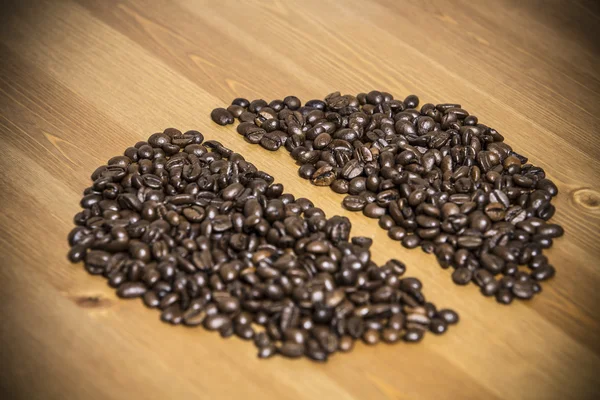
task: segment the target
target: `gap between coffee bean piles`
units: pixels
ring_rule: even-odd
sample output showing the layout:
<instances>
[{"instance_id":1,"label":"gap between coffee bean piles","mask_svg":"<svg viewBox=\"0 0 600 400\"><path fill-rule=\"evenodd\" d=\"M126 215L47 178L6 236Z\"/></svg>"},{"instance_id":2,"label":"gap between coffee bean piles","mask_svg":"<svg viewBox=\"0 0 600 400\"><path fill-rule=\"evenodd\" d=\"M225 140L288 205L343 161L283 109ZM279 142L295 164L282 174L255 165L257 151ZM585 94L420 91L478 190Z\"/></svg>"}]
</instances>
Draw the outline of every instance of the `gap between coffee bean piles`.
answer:
<instances>
[{"instance_id":1,"label":"gap between coffee bean piles","mask_svg":"<svg viewBox=\"0 0 600 400\"><path fill-rule=\"evenodd\" d=\"M173 324L200 325L225 337L234 335L254 342L262 359L278 354L288 357L306 356L317 361L325 361L336 351L349 352L358 338L367 343L419 342L427 330L437 334L443 334L449 325L458 322L458 315L450 309L439 310L425 299L419 279L404 277L405 265L396 259L378 267L371 259L371 239L362 236L349 239L351 224L347 218L338 216L329 218L309 200L284 193L282 184L273 184L273 178L216 141L203 141L203 135L196 131L181 132L171 128L125 150L124 155L114 157L92 174L93 185L85 190L81 203L83 210L74 217L75 226L67 239L72 247L68 256L72 262L84 261L89 274L104 276L122 299L142 297L146 306L161 309L161 320Z\"/></svg>"},{"instance_id":2,"label":"gap between coffee bean piles","mask_svg":"<svg viewBox=\"0 0 600 400\"><path fill-rule=\"evenodd\" d=\"M210 113L212 120L221 125L231 124L238 118L237 132L249 142L274 151L284 146L299 165L299 175L317 186L329 186L335 192L347 195L341 204L350 211L362 211L365 216L379 219L379 226L387 230L390 238L400 241L405 248L421 247L426 253L434 253L442 268L453 267L452 280L461 286L475 281L484 296L494 296L499 303L510 304L514 298L529 299L542 290L538 282L554 277L555 270L541 251L552 246L554 238L564 235L562 226L546 223L556 211L550 200L558 193L556 185L546 177L543 169L526 162L527 158L513 151L499 132L481 123L458 104L424 104L418 111L419 99L413 94L400 101L387 92L372 91L355 96L331 93L322 100L310 100L303 105L295 95L270 102L237 98L227 109L217 108Z\"/></svg>"}]
</instances>

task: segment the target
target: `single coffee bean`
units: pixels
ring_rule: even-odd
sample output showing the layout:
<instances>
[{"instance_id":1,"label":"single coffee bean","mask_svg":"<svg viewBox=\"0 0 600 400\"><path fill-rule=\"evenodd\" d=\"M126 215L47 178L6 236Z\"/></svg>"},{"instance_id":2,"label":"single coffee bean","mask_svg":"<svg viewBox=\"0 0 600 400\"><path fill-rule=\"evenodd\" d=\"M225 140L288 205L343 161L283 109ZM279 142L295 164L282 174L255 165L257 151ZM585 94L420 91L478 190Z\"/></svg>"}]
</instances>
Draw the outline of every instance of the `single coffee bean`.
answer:
<instances>
[{"instance_id":1,"label":"single coffee bean","mask_svg":"<svg viewBox=\"0 0 600 400\"><path fill-rule=\"evenodd\" d=\"M407 329L403 337L403 340L407 342L418 342L422 340L424 334L423 330L412 328L408 329Z\"/></svg>"},{"instance_id":2,"label":"single coffee bean","mask_svg":"<svg viewBox=\"0 0 600 400\"><path fill-rule=\"evenodd\" d=\"M438 317L445 321L446 323L450 325L455 324L459 321L459 317L457 313L455 311L447 309L443 309L443 310L438 311Z\"/></svg>"},{"instance_id":3,"label":"single coffee bean","mask_svg":"<svg viewBox=\"0 0 600 400\"><path fill-rule=\"evenodd\" d=\"M345 352L351 351L354 345L354 340L349 336L342 336L339 341L339 349L340 351Z\"/></svg>"},{"instance_id":4,"label":"single coffee bean","mask_svg":"<svg viewBox=\"0 0 600 400\"><path fill-rule=\"evenodd\" d=\"M442 334L446 332L447 328L447 322L440 318L432 318L431 322L429 327L430 331L436 334Z\"/></svg>"},{"instance_id":5,"label":"single coffee bean","mask_svg":"<svg viewBox=\"0 0 600 400\"><path fill-rule=\"evenodd\" d=\"M143 295L147 291L147 287L143 283L139 282L125 282L119 286L117 291L117 295L122 298L130 298L139 297Z\"/></svg>"},{"instance_id":6,"label":"single coffee bean","mask_svg":"<svg viewBox=\"0 0 600 400\"><path fill-rule=\"evenodd\" d=\"M404 239L406 236L406 231L404 228L397 226L390 228L388 232L388 235L391 239L399 241Z\"/></svg>"},{"instance_id":7,"label":"single coffee bean","mask_svg":"<svg viewBox=\"0 0 600 400\"><path fill-rule=\"evenodd\" d=\"M223 108L215 108L211 113L211 119L216 123L220 125L224 125L231 124L234 122L234 118L232 114L227 110Z\"/></svg>"},{"instance_id":8,"label":"single coffee bean","mask_svg":"<svg viewBox=\"0 0 600 400\"><path fill-rule=\"evenodd\" d=\"M379 342L380 336L378 331L373 329L368 329L370 330L365 331L362 337L364 342L369 345L373 345Z\"/></svg>"},{"instance_id":9,"label":"single coffee bean","mask_svg":"<svg viewBox=\"0 0 600 400\"><path fill-rule=\"evenodd\" d=\"M287 357L294 358L301 357L304 353L304 344L289 341L285 341L282 345L278 350L281 354Z\"/></svg>"},{"instance_id":10,"label":"single coffee bean","mask_svg":"<svg viewBox=\"0 0 600 400\"><path fill-rule=\"evenodd\" d=\"M264 148L271 151L275 151L278 150L281 145L282 144L279 136L274 132L268 132L263 135L262 136L260 140L260 145Z\"/></svg>"},{"instance_id":11,"label":"single coffee bean","mask_svg":"<svg viewBox=\"0 0 600 400\"><path fill-rule=\"evenodd\" d=\"M473 278L473 275L471 271L467 268L463 267L458 267L460 268L455 269L452 275L452 279L456 284L461 285L465 285L469 283Z\"/></svg>"},{"instance_id":12,"label":"single coffee bean","mask_svg":"<svg viewBox=\"0 0 600 400\"><path fill-rule=\"evenodd\" d=\"M521 299L530 299L534 296L533 286L531 281L516 281L512 288L512 293L517 297Z\"/></svg>"},{"instance_id":13,"label":"single coffee bean","mask_svg":"<svg viewBox=\"0 0 600 400\"><path fill-rule=\"evenodd\" d=\"M337 179L331 183L331 189L335 192L340 194L344 194L348 193L349 187L349 182L343 179Z\"/></svg>"},{"instance_id":14,"label":"single coffee bean","mask_svg":"<svg viewBox=\"0 0 600 400\"><path fill-rule=\"evenodd\" d=\"M514 297L509 288L501 288L496 294L496 299L498 303L505 304L510 304L513 300Z\"/></svg>"},{"instance_id":15,"label":"single coffee bean","mask_svg":"<svg viewBox=\"0 0 600 400\"><path fill-rule=\"evenodd\" d=\"M402 240L402 245L405 247L410 249L418 247L420 244L421 240L418 236L414 235L406 235Z\"/></svg>"},{"instance_id":16,"label":"single coffee bean","mask_svg":"<svg viewBox=\"0 0 600 400\"><path fill-rule=\"evenodd\" d=\"M358 211L362 210L366 207L367 203L365 199L362 197L354 195L349 195L344 198L343 203L344 208L345 208L351 211Z\"/></svg>"}]
</instances>

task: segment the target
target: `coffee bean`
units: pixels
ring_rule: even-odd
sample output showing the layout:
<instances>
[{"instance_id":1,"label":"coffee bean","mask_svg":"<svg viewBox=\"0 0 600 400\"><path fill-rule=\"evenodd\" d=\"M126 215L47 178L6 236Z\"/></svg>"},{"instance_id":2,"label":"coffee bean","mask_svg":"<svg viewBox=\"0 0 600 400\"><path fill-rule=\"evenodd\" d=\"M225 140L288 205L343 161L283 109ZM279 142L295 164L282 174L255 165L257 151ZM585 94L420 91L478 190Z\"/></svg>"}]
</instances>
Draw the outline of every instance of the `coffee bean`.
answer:
<instances>
[{"instance_id":1,"label":"coffee bean","mask_svg":"<svg viewBox=\"0 0 600 400\"><path fill-rule=\"evenodd\" d=\"M333 92L323 100L310 100L304 108L296 97L289 96L283 101L273 101L270 109L263 100L246 104L243 100L237 101L249 108L246 116L234 107L230 109L243 120L253 121L254 128L240 123L238 131L244 135L250 128L263 130L251 142L258 143L265 135L265 121L284 121L286 126L268 128L269 133L285 127L294 138L286 147L300 164L299 175L318 185L331 186L333 191L357 197L345 197L343 206L352 211L362 210L367 217L376 218L391 238L401 241L406 248L421 246L425 252L435 252L441 267L466 268L472 272L483 267L494 274L512 274L517 267L509 264L519 262L527 264L533 250L510 250L506 244L512 240L534 245L541 250L552 245L552 239L564 234L560 226L552 224L534 226L525 221L536 218L543 222L553 216L554 208L550 201L557 193L557 188L545 175L543 169L527 164L526 158L514 152L497 131L482 124L457 103L426 104L418 111L419 98L411 94L403 102L394 100L390 94L375 90L355 96ZM457 248L468 252L468 257L454 257ZM114 160L116 164L127 166L127 160ZM451 247L436 248L441 244L447 244ZM537 273L538 278L543 279L546 275ZM458 276L452 279L462 283Z\"/></svg>"},{"instance_id":2,"label":"coffee bean","mask_svg":"<svg viewBox=\"0 0 600 400\"><path fill-rule=\"evenodd\" d=\"M481 287L481 293L485 296L491 296L497 293L500 287L499 283L494 278L486 283L482 286Z\"/></svg>"},{"instance_id":3,"label":"coffee bean","mask_svg":"<svg viewBox=\"0 0 600 400\"><path fill-rule=\"evenodd\" d=\"M424 334L423 330L412 328L408 329L407 329L403 337L403 340L407 342L418 342L422 340Z\"/></svg>"},{"instance_id":4,"label":"coffee bean","mask_svg":"<svg viewBox=\"0 0 600 400\"><path fill-rule=\"evenodd\" d=\"M234 335L246 340L253 339L263 359L278 352L289 357L305 356L317 361L326 361L332 352L351 350L354 339L363 338L372 344L382 338L389 342L397 341L404 327L423 331L435 314L435 306L426 302L420 281L401 277L407 268L399 260L390 260L380 269L371 259L372 238L350 236L351 223L344 217L328 217L309 200L285 194L282 185L273 183L274 179L217 141L205 139L199 132L168 129L136 145L94 172L92 186L85 191L84 208L73 221L78 225L69 235L70 261L85 260L85 269L92 274L106 276L120 297L141 297L148 307L161 309L161 321L217 331L223 337ZM342 192L355 193L347 201L349 206L363 209L396 225L395 234L418 229L423 238L431 228L418 225L416 215L436 219L441 216L435 205L428 205L426 191L422 196L422 207L416 212L408 207L393 179L401 180L398 171L383 179L370 179L367 191L367 177L379 172L378 157L386 139L382 135L376 146L357 150L361 158L352 162L353 149L349 137L356 139L369 122L366 115L352 115L357 128L335 135L337 127L346 123L319 110L306 110L293 98L267 103L237 99L227 112L249 122L237 128L249 141L266 144L291 140L286 134L303 135L298 159L304 160L300 173L319 182L332 178ZM349 107L340 118L348 118L360 104L356 98L344 97L327 102L335 107ZM313 141L324 133L331 137L321 136L323 150L315 150ZM308 134L306 123L318 123L320 131ZM389 168L394 165L394 157L384 156L384 161ZM415 313L423 303L428 305L426 314ZM386 104L380 102L382 112L388 113ZM421 219L421 225L432 226L430 221ZM256 332L254 326L263 326L264 332ZM336 178L342 170L347 179ZM395 213L386 215L390 206Z\"/></svg>"},{"instance_id":5,"label":"coffee bean","mask_svg":"<svg viewBox=\"0 0 600 400\"><path fill-rule=\"evenodd\" d=\"M269 344L268 346L262 347L259 348L258 355L259 358L269 358L276 354L277 350L275 346L273 344Z\"/></svg>"},{"instance_id":6,"label":"coffee bean","mask_svg":"<svg viewBox=\"0 0 600 400\"><path fill-rule=\"evenodd\" d=\"M502 272L504 267L504 261L502 258L490 253L483 252L480 257L481 259L481 263L487 270L493 274L498 274Z\"/></svg>"},{"instance_id":7,"label":"coffee bean","mask_svg":"<svg viewBox=\"0 0 600 400\"><path fill-rule=\"evenodd\" d=\"M317 186L329 186L333 183L336 178L336 175L333 169L330 165L326 165L319 168L312 174L310 178L312 183Z\"/></svg>"},{"instance_id":8,"label":"coffee bean","mask_svg":"<svg viewBox=\"0 0 600 400\"><path fill-rule=\"evenodd\" d=\"M118 296L124 298L130 298L139 297L143 295L147 291L147 287L143 283L139 282L125 282L118 287L117 294Z\"/></svg>"},{"instance_id":9,"label":"coffee bean","mask_svg":"<svg viewBox=\"0 0 600 400\"><path fill-rule=\"evenodd\" d=\"M367 344L369 345L373 345L379 342L380 336L379 332L377 330L373 329L368 329L370 330L365 331L362 337L363 341Z\"/></svg>"},{"instance_id":10,"label":"coffee bean","mask_svg":"<svg viewBox=\"0 0 600 400\"><path fill-rule=\"evenodd\" d=\"M356 211L363 210L367 204L366 200L362 197L354 195L350 195L345 197L342 204L343 204L344 208L345 208L351 211Z\"/></svg>"},{"instance_id":11,"label":"coffee bean","mask_svg":"<svg viewBox=\"0 0 600 400\"><path fill-rule=\"evenodd\" d=\"M289 341L285 341L282 345L278 350L282 355L287 357L294 358L301 357L304 353L304 344Z\"/></svg>"},{"instance_id":12,"label":"coffee bean","mask_svg":"<svg viewBox=\"0 0 600 400\"><path fill-rule=\"evenodd\" d=\"M275 151L278 150L282 143L280 137L274 132L268 132L263 135L262 136L260 140L260 145L264 148L271 151Z\"/></svg>"},{"instance_id":13,"label":"coffee bean","mask_svg":"<svg viewBox=\"0 0 600 400\"><path fill-rule=\"evenodd\" d=\"M508 288L504 288L499 290L496 294L496 299L498 303L505 304L510 304L513 300L514 296Z\"/></svg>"},{"instance_id":14,"label":"coffee bean","mask_svg":"<svg viewBox=\"0 0 600 400\"><path fill-rule=\"evenodd\" d=\"M442 334L446 332L447 328L447 322L440 318L432 318L431 322L429 327L430 331L436 334Z\"/></svg>"},{"instance_id":15,"label":"coffee bean","mask_svg":"<svg viewBox=\"0 0 600 400\"><path fill-rule=\"evenodd\" d=\"M339 341L339 349L340 351L345 352L351 351L354 345L354 340L349 336L342 336Z\"/></svg>"},{"instance_id":16,"label":"coffee bean","mask_svg":"<svg viewBox=\"0 0 600 400\"><path fill-rule=\"evenodd\" d=\"M546 280L554 276L555 274L555 270L553 266L551 265L546 264L534 270L531 274L532 278L538 281L541 281Z\"/></svg>"},{"instance_id":17,"label":"coffee bean","mask_svg":"<svg viewBox=\"0 0 600 400\"><path fill-rule=\"evenodd\" d=\"M349 186L348 181L347 181L343 179L337 179L331 183L331 189L335 192L340 194L344 194L348 192L349 188Z\"/></svg>"},{"instance_id":18,"label":"coffee bean","mask_svg":"<svg viewBox=\"0 0 600 400\"><path fill-rule=\"evenodd\" d=\"M452 310L447 309L443 309L443 310L438 311L438 316L448 324L450 325L455 324L459 321L459 317L457 313Z\"/></svg>"},{"instance_id":19,"label":"coffee bean","mask_svg":"<svg viewBox=\"0 0 600 400\"><path fill-rule=\"evenodd\" d=\"M203 324L204 327L209 330L221 330L225 327L231 326L231 319L225 315L219 314L209 315L204 319Z\"/></svg>"},{"instance_id":20,"label":"coffee bean","mask_svg":"<svg viewBox=\"0 0 600 400\"><path fill-rule=\"evenodd\" d=\"M534 296L533 286L531 281L518 281L513 285L512 289L512 293L517 297L521 299L530 299Z\"/></svg>"},{"instance_id":21,"label":"coffee bean","mask_svg":"<svg viewBox=\"0 0 600 400\"><path fill-rule=\"evenodd\" d=\"M414 235L406 235L402 240L402 245L405 247L410 249L418 247L420 244L421 240L418 236Z\"/></svg>"},{"instance_id":22,"label":"coffee bean","mask_svg":"<svg viewBox=\"0 0 600 400\"><path fill-rule=\"evenodd\" d=\"M211 113L211 119L216 123L220 125L224 125L231 124L234 122L234 118L232 114L227 110L223 108L215 108Z\"/></svg>"},{"instance_id":23,"label":"coffee bean","mask_svg":"<svg viewBox=\"0 0 600 400\"><path fill-rule=\"evenodd\" d=\"M458 267L460 268L455 269L452 275L452 279L456 284L461 285L465 285L469 283L472 279L473 276L471 271L467 268L463 267Z\"/></svg>"}]
</instances>

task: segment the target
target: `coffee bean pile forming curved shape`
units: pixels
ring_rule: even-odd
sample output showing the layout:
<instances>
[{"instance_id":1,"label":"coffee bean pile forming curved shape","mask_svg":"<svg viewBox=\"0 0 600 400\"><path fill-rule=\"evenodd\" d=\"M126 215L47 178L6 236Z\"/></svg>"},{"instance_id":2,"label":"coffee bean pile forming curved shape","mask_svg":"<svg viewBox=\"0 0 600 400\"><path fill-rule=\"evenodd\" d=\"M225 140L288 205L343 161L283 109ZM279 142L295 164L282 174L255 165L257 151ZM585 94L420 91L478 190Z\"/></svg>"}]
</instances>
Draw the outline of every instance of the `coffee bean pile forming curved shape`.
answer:
<instances>
[{"instance_id":1,"label":"coffee bean pile forming curved shape","mask_svg":"<svg viewBox=\"0 0 600 400\"><path fill-rule=\"evenodd\" d=\"M349 238L351 225L347 218L338 216L329 218L309 200L284 193L282 184L273 184L273 178L216 141L203 141L203 135L196 131L181 132L171 127L126 150L123 156L114 157L92 174L93 185L85 190L81 205L84 209L74 217L76 226L68 236L71 247L68 257L73 262L84 261L88 273L104 276L122 298L142 298L147 307L161 309L161 320L172 324L201 325L226 337L233 335L254 342L262 359L278 354L288 357L304 356L323 362L334 352L351 350L356 339L368 343L419 342L427 330L437 334L444 333L449 325L458 322L458 315L450 309L439 310L423 296L421 281L403 276L406 266L396 259L378 267L371 259L371 239L364 237Z\"/></svg>"},{"instance_id":2,"label":"coffee bean pile forming curved shape","mask_svg":"<svg viewBox=\"0 0 600 400\"><path fill-rule=\"evenodd\" d=\"M453 267L452 279L456 284L465 285L474 280L484 296L494 296L499 303L510 304L514 298L529 299L542 290L539 282L554 276L555 270L542 253L564 231L559 225L547 223L556 211L550 200L558 193L556 185L546 177L543 169L527 163L527 158L513 151L496 130L481 123L458 104L425 104L418 109L419 99L413 94L400 101L387 92L372 91L354 96L331 93L322 100L310 100L303 105L295 95L270 102L237 98L227 109L217 108L211 114L213 121L223 126L239 118L237 132L247 140L272 151L284 146L300 166L299 175L317 186L330 186L333 191L344 194L343 206L350 211L362 211L366 217L379 219L379 225L388 231L389 237L402 243L405 248L421 247L426 253L434 253L442 268ZM529 270L519 269L519 265L526 265Z\"/></svg>"}]
</instances>

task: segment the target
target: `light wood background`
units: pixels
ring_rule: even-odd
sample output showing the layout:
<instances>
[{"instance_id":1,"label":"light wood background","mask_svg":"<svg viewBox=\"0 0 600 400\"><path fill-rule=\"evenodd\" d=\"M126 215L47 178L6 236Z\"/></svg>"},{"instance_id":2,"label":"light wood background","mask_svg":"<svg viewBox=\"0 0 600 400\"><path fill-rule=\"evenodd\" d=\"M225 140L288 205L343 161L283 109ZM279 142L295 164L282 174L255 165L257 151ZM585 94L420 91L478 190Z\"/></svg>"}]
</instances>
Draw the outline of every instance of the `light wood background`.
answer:
<instances>
[{"instance_id":1,"label":"light wood background","mask_svg":"<svg viewBox=\"0 0 600 400\"><path fill-rule=\"evenodd\" d=\"M0 309L1 391L11 399L170 399L289 399L540 399L593 398L597 393L600 364L600 247L600 15L598 2L557 0L345 1L166 1L47 1L3 3L0 20ZM352 354L334 356L327 364L277 358L261 362L251 344L195 329L165 325L138 301L120 301L104 281L67 262L67 236L82 193L94 168L152 133L171 126L198 130L234 149L285 184L287 191L311 198L330 215L347 214L354 223L353 233L373 236L375 259L380 263L394 256L408 263L408 275L423 279L427 296L440 306L458 309L463 321L440 338L429 334L421 345L358 345ZM244 142L232 127L220 128L210 121L209 112L239 96L271 100L293 93L305 101L337 90L354 94L376 88L402 97L416 92L423 102L457 102L504 135L508 143L542 167L560 188L555 219L567 232L547 254L559 272L535 300L506 307L480 295L476 287L457 287L432 257L392 242L373 220L341 210L341 196L301 181L287 152L270 153Z\"/></svg>"}]
</instances>

